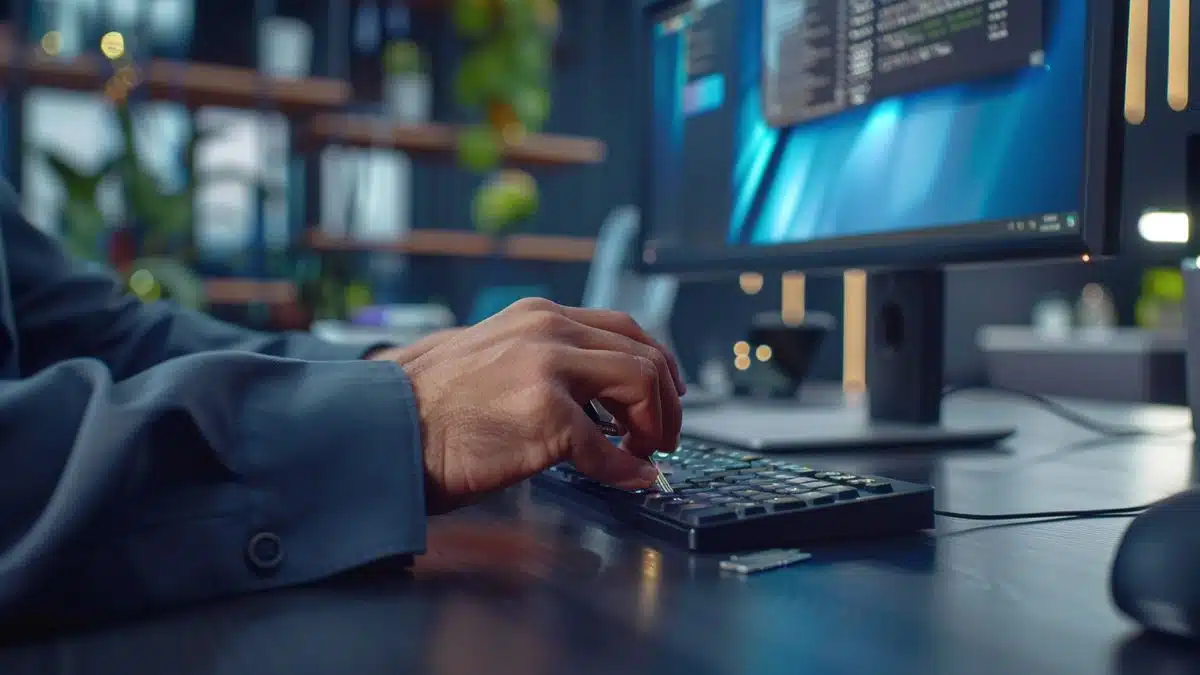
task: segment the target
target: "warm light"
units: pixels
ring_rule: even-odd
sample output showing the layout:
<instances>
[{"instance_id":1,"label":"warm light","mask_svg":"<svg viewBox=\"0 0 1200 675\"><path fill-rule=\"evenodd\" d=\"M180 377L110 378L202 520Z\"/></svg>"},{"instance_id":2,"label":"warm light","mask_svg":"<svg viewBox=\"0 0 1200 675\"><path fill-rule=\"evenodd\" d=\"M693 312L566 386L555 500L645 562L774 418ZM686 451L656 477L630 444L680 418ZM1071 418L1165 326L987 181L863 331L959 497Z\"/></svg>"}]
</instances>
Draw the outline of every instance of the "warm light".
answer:
<instances>
[{"instance_id":1,"label":"warm light","mask_svg":"<svg viewBox=\"0 0 1200 675\"><path fill-rule=\"evenodd\" d=\"M125 52L125 42L122 34L118 32L114 31L105 34L101 39L100 44L100 48L103 54L111 60L116 60L122 57Z\"/></svg>"},{"instance_id":2,"label":"warm light","mask_svg":"<svg viewBox=\"0 0 1200 675\"><path fill-rule=\"evenodd\" d=\"M1190 236L1190 219L1188 214L1183 212L1151 211L1142 214L1138 222L1138 231L1143 240L1153 243L1174 244L1185 244L1189 242Z\"/></svg>"},{"instance_id":3,"label":"warm light","mask_svg":"<svg viewBox=\"0 0 1200 675\"><path fill-rule=\"evenodd\" d=\"M849 394L864 392L867 386L866 369L867 335L867 276L864 270L847 270L843 276L844 305L843 310L843 391Z\"/></svg>"},{"instance_id":4,"label":"warm light","mask_svg":"<svg viewBox=\"0 0 1200 675\"><path fill-rule=\"evenodd\" d=\"M755 351L755 357L761 362L769 361L772 357L772 350L770 346L766 345L759 345Z\"/></svg>"},{"instance_id":5,"label":"warm light","mask_svg":"<svg viewBox=\"0 0 1200 675\"><path fill-rule=\"evenodd\" d=\"M1084 254L1081 256L1081 260L1086 263L1091 261L1091 259L1089 254Z\"/></svg>"},{"instance_id":6,"label":"warm light","mask_svg":"<svg viewBox=\"0 0 1200 675\"><path fill-rule=\"evenodd\" d=\"M738 355L734 361L734 365L737 370L742 371L748 370L751 365L750 357L746 355Z\"/></svg>"},{"instance_id":7,"label":"warm light","mask_svg":"<svg viewBox=\"0 0 1200 675\"><path fill-rule=\"evenodd\" d=\"M740 341L735 343L733 347L734 354L738 356L748 356L750 352L750 345L744 341Z\"/></svg>"},{"instance_id":8,"label":"warm light","mask_svg":"<svg viewBox=\"0 0 1200 675\"><path fill-rule=\"evenodd\" d=\"M42 38L40 42L41 47L45 53L51 56L56 56L60 53L62 45L62 37L60 32L56 31L48 31Z\"/></svg>"},{"instance_id":9,"label":"warm light","mask_svg":"<svg viewBox=\"0 0 1200 675\"><path fill-rule=\"evenodd\" d=\"M661 584L661 575L662 561L660 553L652 549L644 548L642 554L641 582L639 586L638 601L638 630L647 631L652 630L656 621L660 602L659 597L659 591Z\"/></svg>"},{"instance_id":10,"label":"warm light","mask_svg":"<svg viewBox=\"0 0 1200 675\"><path fill-rule=\"evenodd\" d=\"M763 289L764 281L762 274L750 272L744 272L739 277L739 285L742 291L749 295L754 295L758 293Z\"/></svg>"},{"instance_id":11,"label":"warm light","mask_svg":"<svg viewBox=\"0 0 1200 675\"><path fill-rule=\"evenodd\" d=\"M786 326L797 326L804 322L806 307L805 275L801 272L789 272L782 275L781 292L781 317Z\"/></svg>"}]
</instances>

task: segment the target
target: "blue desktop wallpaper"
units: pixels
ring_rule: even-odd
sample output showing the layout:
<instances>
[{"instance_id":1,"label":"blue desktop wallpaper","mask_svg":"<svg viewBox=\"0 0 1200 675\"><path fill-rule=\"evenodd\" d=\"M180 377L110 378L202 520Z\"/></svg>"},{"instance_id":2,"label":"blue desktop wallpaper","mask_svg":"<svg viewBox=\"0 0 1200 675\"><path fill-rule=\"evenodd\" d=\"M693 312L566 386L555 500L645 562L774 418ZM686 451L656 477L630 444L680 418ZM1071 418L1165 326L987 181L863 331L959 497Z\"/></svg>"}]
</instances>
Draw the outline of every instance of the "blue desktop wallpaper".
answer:
<instances>
[{"instance_id":1,"label":"blue desktop wallpaper","mask_svg":"<svg viewBox=\"0 0 1200 675\"><path fill-rule=\"evenodd\" d=\"M880 233L1078 212L1082 191L1085 138L1086 0L1046 0L1045 66L1027 68L990 79L945 86L884 100L790 128L773 129L763 116L761 83L762 11L761 2L725 0L737 17L724 40L732 49L719 96L697 109L694 90L688 91L686 53L681 32L655 27L653 38L652 238L696 248L740 244L798 243L822 238ZM730 172L727 195L688 188L701 163L706 171Z\"/></svg>"}]
</instances>

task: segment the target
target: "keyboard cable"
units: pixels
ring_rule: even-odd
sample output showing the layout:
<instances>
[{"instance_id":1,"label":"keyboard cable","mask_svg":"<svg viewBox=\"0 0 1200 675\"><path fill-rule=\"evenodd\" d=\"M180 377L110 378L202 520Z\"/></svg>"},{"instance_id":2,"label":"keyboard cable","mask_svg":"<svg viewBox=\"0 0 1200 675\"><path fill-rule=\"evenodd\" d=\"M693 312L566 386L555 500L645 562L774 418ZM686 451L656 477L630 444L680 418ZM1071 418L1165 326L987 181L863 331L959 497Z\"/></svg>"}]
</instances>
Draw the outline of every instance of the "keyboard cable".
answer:
<instances>
[{"instance_id":1,"label":"keyboard cable","mask_svg":"<svg viewBox=\"0 0 1200 675\"><path fill-rule=\"evenodd\" d=\"M959 393L972 392L996 393L1011 397L1023 399L1033 403L1047 412L1085 430L1107 437L1127 437L1172 436L1183 435L1192 431L1191 426L1173 428L1155 429L1133 426L1115 425L1091 418L1045 395L1008 387L975 385L951 386L943 390L943 399Z\"/></svg>"},{"instance_id":2,"label":"keyboard cable","mask_svg":"<svg viewBox=\"0 0 1200 675\"><path fill-rule=\"evenodd\" d=\"M943 398L960 393L972 391L1001 394L1029 401L1051 414L1088 431L1110 438L1127 438L1157 436L1176 436L1192 432L1192 427L1157 429L1109 424L1086 416L1044 395L1007 387L966 385L946 387L943 392ZM1106 518L1135 517L1163 500L1157 500L1143 505L1116 508L984 514L968 513L935 509L933 514L946 518L975 521L1036 521L1075 520Z\"/></svg>"}]
</instances>

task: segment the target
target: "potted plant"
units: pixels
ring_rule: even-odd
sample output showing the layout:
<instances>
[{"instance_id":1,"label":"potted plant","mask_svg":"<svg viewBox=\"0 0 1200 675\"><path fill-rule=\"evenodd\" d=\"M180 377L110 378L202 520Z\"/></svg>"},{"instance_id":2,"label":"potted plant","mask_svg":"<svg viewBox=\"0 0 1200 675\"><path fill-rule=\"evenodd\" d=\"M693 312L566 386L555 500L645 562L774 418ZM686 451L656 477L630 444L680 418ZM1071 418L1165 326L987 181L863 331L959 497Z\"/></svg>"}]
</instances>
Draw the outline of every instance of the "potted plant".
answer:
<instances>
[{"instance_id":1,"label":"potted plant","mask_svg":"<svg viewBox=\"0 0 1200 675\"><path fill-rule=\"evenodd\" d=\"M386 45L383 55L383 100L387 113L398 120L411 123L427 122L432 114L432 85L428 60L418 44L411 41L391 41Z\"/></svg>"},{"instance_id":2,"label":"potted plant","mask_svg":"<svg viewBox=\"0 0 1200 675\"><path fill-rule=\"evenodd\" d=\"M99 205L99 187L111 173L116 161L105 162L97 171L90 172L80 169L58 152L53 150L31 147L26 151L41 158L57 178L64 193L63 207L59 215L59 233L64 244L71 253L81 259L99 263L106 262L108 225Z\"/></svg>"},{"instance_id":3,"label":"potted plant","mask_svg":"<svg viewBox=\"0 0 1200 675\"><path fill-rule=\"evenodd\" d=\"M512 169L497 171L505 147L520 144L527 133L539 131L547 120L550 108L549 87L553 45L559 31L559 12L557 0L455 0L453 18L457 32L471 46L456 75L455 91L458 103L479 116L479 122L461 134L457 143L460 164L474 172L493 175L483 182L474 200L472 211L475 228L497 236L532 218L538 207L537 183L528 173Z\"/></svg>"}]
</instances>

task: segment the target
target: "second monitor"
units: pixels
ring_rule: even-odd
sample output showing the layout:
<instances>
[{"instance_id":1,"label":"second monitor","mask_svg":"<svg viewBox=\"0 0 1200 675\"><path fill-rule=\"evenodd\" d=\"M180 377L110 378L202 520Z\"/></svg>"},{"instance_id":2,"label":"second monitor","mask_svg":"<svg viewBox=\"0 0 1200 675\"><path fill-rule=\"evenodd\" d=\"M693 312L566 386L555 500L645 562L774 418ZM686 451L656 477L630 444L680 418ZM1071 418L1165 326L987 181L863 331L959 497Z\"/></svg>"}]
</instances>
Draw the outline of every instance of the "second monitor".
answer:
<instances>
[{"instance_id":1,"label":"second monitor","mask_svg":"<svg viewBox=\"0 0 1200 675\"><path fill-rule=\"evenodd\" d=\"M744 434L725 421L711 427L720 440L772 450L857 446L991 442L1007 434L1006 429L958 428L939 423L943 383L944 265L956 263L1107 254L1115 249L1120 177L1120 58L1124 49L1125 19L1112 4L1074 0L961 0L927 3L868 0L679 0L644 3L641 19L649 69L645 84L642 264L653 272L712 274L856 268L869 269L868 419L846 419L755 421Z\"/></svg>"}]
</instances>

